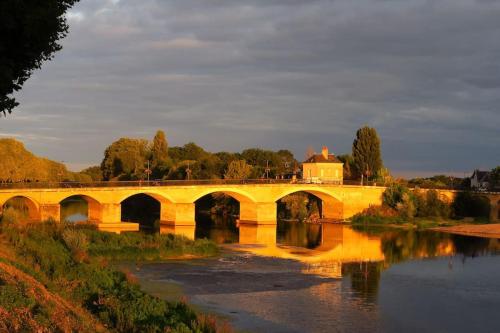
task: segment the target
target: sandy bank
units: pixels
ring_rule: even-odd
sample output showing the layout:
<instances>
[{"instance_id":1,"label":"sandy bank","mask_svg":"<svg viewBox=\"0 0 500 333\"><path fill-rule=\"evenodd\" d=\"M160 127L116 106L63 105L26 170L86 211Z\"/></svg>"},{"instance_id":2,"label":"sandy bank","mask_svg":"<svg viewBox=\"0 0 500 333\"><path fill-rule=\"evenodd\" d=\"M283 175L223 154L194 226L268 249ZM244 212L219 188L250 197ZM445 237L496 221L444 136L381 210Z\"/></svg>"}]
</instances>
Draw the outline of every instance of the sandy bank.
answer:
<instances>
[{"instance_id":1,"label":"sandy bank","mask_svg":"<svg viewBox=\"0 0 500 333\"><path fill-rule=\"evenodd\" d=\"M467 235L481 237L500 238L500 224L485 224L481 225L460 225L448 227L443 227L431 228L433 230L452 233L457 234Z\"/></svg>"}]
</instances>

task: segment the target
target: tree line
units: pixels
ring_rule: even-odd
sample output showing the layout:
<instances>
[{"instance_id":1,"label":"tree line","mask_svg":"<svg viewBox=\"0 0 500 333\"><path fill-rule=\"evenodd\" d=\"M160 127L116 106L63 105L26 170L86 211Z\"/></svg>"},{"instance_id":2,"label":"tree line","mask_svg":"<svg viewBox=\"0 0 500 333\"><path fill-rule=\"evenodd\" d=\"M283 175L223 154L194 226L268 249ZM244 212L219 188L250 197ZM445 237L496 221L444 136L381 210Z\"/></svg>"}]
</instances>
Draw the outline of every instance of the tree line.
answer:
<instances>
[{"instance_id":1,"label":"tree line","mask_svg":"<svg viewBox=\"0 0 500 333\"><path fill-rule=\"evenodd\" d=\"M291 151L287 150L272 151L259 148L246 149L239 153L223 152L211 153L196 144L191 142L179 147L169 147L165 133L159 129L151 142L145 139L121 138L114 142L106 148L103 159L100 165L91 167L81 171L96 181L101 180L107 181L114 180L144 180L148 177L153 180L216 179L243 179L268 177L272 178L283 177L294 172L294 168L298 167L298 162Z\"/></svg>"}]
</instances>

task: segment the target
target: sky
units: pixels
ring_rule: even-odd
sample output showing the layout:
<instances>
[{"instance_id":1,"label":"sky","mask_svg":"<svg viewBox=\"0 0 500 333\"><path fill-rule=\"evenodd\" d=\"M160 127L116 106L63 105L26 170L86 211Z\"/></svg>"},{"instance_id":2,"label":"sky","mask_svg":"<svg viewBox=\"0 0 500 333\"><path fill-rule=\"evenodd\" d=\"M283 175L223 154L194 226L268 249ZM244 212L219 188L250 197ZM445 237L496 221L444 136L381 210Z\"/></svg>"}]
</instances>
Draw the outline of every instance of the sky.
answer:
<instances>
[{"instance_id":1,"label":"sky","mask_svg":"<svg viewBox=\"0 0 500 333\"><path fill-rule=\"evenodd\" d=\"M163 0L81 0L67 15L71 33L62 41L63 49L32 76L16 96L21 104L12 114L0 119L0 137L16 137L36 154L66 163L73 170L100 163L105 147L120 137L152 138L158 129L165 130L170 145L181 145L193 141L209 151L240 151L245 148L290 149L300 161L310 145L318 152L324 144L335 154L350 153L356 129L366 125L375 127L381 138L384 164L396 175L411 177L443 173L459 175L470 174L474 168L490 169L500 163L500 1L488 0Z\"/></svg>"}]
</instances>

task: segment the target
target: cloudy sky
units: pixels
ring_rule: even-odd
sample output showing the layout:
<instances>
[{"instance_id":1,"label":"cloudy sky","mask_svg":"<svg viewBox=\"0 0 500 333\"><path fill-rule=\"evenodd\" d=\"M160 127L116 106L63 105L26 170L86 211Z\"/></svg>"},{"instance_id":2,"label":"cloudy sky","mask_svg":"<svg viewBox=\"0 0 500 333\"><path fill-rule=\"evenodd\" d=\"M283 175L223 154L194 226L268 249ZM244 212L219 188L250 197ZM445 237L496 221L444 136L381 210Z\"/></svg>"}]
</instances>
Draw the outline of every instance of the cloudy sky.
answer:
<instances>
[{"instance_id":1,"label":"cloudy sky","mask_svg":"<svg viewBox=\"0 0 500 333\"><path fill-rule=\"evenodd\" d=\"M65 162L73 169L101 162L105 146L121 136L151 138L157 129L165 130L171 146L194 141L210 151L239 151L246 147L289 148L301 159L310 144L318 150L326 144L337 154L350 152L356 129L366 124L376 127L381 137L384 162L397 175L426 175L445 172L462 174L476 168L489 169L500 163L500 1L489 0L177 0L82 0L68 15L70 34L63 42L64 49L31 78L17 96L22 105L10 116L0 119L0 136L17 137L37 154Z\"/></svg>"}]
</instances>

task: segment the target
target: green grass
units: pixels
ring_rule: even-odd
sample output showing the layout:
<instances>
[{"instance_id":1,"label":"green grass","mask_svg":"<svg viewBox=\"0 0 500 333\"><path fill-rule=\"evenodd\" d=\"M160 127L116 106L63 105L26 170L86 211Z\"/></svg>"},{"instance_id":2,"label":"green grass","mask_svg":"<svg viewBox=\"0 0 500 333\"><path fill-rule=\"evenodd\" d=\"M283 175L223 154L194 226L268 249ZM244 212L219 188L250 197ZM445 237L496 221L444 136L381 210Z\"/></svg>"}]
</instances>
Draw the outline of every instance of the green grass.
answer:
<instances>
[{"instance_id":1,"label":"green grass","mask_svg":"<svg viewBox=\"0 0 500 333\"><path fill-rule=\"evenodd\" d=\"M167 329L171 332L214 332L218 331L216 320L198 314L186 304L182 302L169 302L150 295L143 291L129 274L118 270L107 263L109 259L137 260L160 259L175 256L193 255L200 256L214 255L218 251L216 245L206 240L194 241L172 235L150 235L135 233L116 235L86 228L50 223L17 227L11 225L2 227L1 238L15 251L17 259L8 260L13 262L25 272L33 276L50 290L83 307L107 328L119 332L163 332ZM7 285L0 280L0 308L13 309L27 308L35 311L37 307L33 300L26 296L22 285Z\"/></svg>"},{"instance_id":2,"label":"green grass","mask_svg":"<svg viewBox=\"0 0 500 333\"><path fill-rule=\"evenodd\" d=\"M89 239L88 251L91 256L101 256L115 260L158 260L176 257L189 256L213 256L219 253L217 245L211 241L204 239L193 241L181 236L176 236L172 234L161 235L157 234L131 233L117 234L99 232L99 231L87 229L80 230Z\"/></svg>"}]
</instances>

